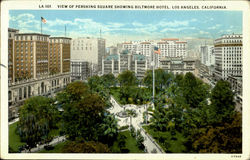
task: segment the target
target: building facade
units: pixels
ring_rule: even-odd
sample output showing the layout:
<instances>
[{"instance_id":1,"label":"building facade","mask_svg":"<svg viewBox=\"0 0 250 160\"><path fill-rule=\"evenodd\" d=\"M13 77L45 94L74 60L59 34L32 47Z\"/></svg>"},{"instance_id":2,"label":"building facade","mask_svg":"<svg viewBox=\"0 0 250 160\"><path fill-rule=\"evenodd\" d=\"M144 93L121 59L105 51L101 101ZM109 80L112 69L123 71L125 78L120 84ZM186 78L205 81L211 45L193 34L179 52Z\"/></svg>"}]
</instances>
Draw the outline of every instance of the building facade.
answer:
<instances>
[{"instance_id":1,"label":"building facade","mask_svg":"<svg viewBox=\"0 0 250 160\"><path fill-rule=\"evenodd\" d=\"M215 65L215 57L214 50L214 46L208 45L203 45L205 46L201 46L200 49L201 59L201 63L207 66L210 66Z\"/></svg>"},{"instance_id":2,"label":"building facade","mask_svg":"<svg viewBox=\"0 0 250 160\"><path fill-rule=\"evenodd\" d=\"M71 61L71 79L72 81L79 80L87 80L87 78L91 76L91 64L89 62L85 61Z\"/></svg>"},{"instance_id":3,"label":"building facade","mask_svg":"<svg viewBox=\"0 0 250 160\"><path fill-rule=\"evenodd\" d=\"M162 39L161 41L157 43L157 47L161 50L161 53L160 58L167 57L180 57L185 58L186 56L187 42L185 41L179 41L179 39L177 38L164 38L166 39Z\"/></svg>"},{"instance_id":4,"label":"building facade","mask_svg":"<svg viewBox=\"0 0 250 160\"><path fill-rule=\"evenodd\" d=\"M215 76L216 80L221 80L219 79L227 80L227 79L229 75L236 76L242 76L242 35L240 34L232 34L228 35L225 35L215 40L214 44L215 60Z\"/></svg>"},{"instance_id":5,"label":"building facade","mask_svg":"<svg viewBox=\"0 0 250 160\"><path fill-rule=\"evenodd\" d=\"M184 58L178 57L171 57L167 58L164 58L160 60L160 68L168 72L171 72L175 74L185 74L189 72L193 73L194 75L195 67L195 60L191 59Z\"/></svg>"},{"instance_id":6,"label":"building facade","mask_svg":"<svg viewBox=\"0 0 250 160\"><path fill-rule=\"evenodd\" d=\"M50 37L50 35L35 33L19 33L18 30L8 28L9 35L8 54L9 69L8 80L9 78L8 85L9 89L8 93L9 107L9 118L12 118L16 116L18 111L18 107L28 98L34 96L51 94L56 88L57 90L66 86L66 84L70 83L70 42L71 38L63 37Z\"/></svg>"},{"instance_id":7,"label":"building facade","mask_svg":"<svg viewBox=\"0 0 250 160\"><path fill-rule=\"evenodd\" d=\"M131 54L125 51L125 52L122 53L118 55L116 54L111 55L102 60L103 70L102 69L102 74L106 74L111 73L115 75L116 76L124 71L130 70L134 72L137 78L141 79L143 78L148 67L148 62L146 56L137 54Z\"/></svg>"},{"instance_id":8,"label":"building facade","mask_svg":"<svg viewBox=\"0 0 250 160\"><path fill-rule=\"evenodd\" d=\"M94 72L98 73L98 71L101 71L102 63L102 57L105 56L106 52L106 43L105 39L101 38L80 37L80 38L73 39L71 45L71 61L86 61L94 65Z\"/></svg>"},{"instance_id":9,"label":"building facade","mask_svg":"<svg viewBox=\"0 0 250 160\"><path fill-rule=\"evenodd\" d=\"M15 37L15 33L16 35L19 31L19 30L8 28L8 82L11 83L15 80L14 71L14 51Z\"/></svg>"}]
</instances>

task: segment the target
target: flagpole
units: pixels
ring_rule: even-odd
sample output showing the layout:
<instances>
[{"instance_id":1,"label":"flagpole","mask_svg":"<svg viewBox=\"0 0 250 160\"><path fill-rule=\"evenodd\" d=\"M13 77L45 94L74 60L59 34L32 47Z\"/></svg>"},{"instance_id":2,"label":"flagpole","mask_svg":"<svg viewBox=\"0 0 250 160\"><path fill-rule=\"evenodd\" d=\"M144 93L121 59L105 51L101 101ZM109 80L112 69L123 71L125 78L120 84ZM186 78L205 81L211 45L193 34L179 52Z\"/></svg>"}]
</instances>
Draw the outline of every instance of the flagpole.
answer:
<instances>
[{"instance_id":1,"label":"flagpole","mask_svg":"<svg viewBox=\"0 0 250 160\"><path fill-rule=\"evenodd\" d=\"M65 38L66 36L66 24L65 26Z\"/></svg>"},{"instance_id":2,"label":"flagpole","mask_svg":"<svg viewBox=\"0 0 250 160\"><path fill-rule=\"evenodd\" d=\"M42 17L40 21L41 23L41 35L42 33Z\"/></svg>"},{"instance_id":3,"label":"flagpole","mask_svg":"<svg viewBox=\"0 0 250 160\"><path fill-rule=\"evenodd\" d=\"M154 103L155 89L155 54L153 50L153 96L152 94L153 98L152 96L153 100L152 98L153 101L153 105Z\"/></svg>"}]
</instances>

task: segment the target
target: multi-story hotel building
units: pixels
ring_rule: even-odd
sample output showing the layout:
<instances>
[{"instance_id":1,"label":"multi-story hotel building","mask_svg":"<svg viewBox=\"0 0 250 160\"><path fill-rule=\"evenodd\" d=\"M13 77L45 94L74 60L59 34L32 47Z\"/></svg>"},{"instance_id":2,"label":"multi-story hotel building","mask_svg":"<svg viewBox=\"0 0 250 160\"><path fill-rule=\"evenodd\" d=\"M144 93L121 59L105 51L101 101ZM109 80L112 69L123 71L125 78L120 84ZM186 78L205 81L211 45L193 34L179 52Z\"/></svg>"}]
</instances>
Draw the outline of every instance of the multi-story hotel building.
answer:
<instances>
[{"instance_id":1,"label":"multi-story hotel building","mask_svg":"<svg viewBox=\"0 0 250 160\"><path fill-rule=\"evenodd\" d=\"M19 32L19 30L9 28L8 31L8 82L11 83L15 80L14 73L14 50L15 38L15 34Z\"/></svg>"},{"instance_id":2,"label":"multi-story hotel building","mask_svg":"<svg viewBox=\"0 0 250 160\"><path fill-rule=\"evenodd\" d=\"M115 75L116 76L124 71L129 70L134 71L137 78L142 79L148 67L148 62L145 55L133 54L129 53L127 50L118 55L116 54L110 55L102 60L102 66L103 64L102 70L102 74L106 74L111 73Z\"/></svg>"},{"instance_id":3,"label":"multi-story hotel building","mask_svg":"<svg viewBox=\"0 0 250 160\"><path fill-rule=\"evenodd\" d=\"M98 74L98 71L103 71L101 70L102 64L102 57L105 56L106 52L106 48L105 47L106 43L105 39L101 38L79 37L81 38L79 38L73 39L71 45L71 62L78 61L78 62L80 61L84 62L86 61L94 65L94 73Z\"/></svg>"},{"instance_id":4,"label":"multi-story hotel building","mask_svg":"<svg viewBox=\"0 0 250 160\"><path fill-rule=\"evenodd\" d=\"M159 67L160 65L160 60L165 57L180 57L185 58L186 56L187 42L185 41L179 41L179 39L175 38L166 38L161 40L157 42L150 41L138 42L126 42L121 45L123 45L123 49L127 49L129 51L133 54L140 54L146 56L148 60L153 61L153 55L155 56L155 63L156 67ZM156 46L161 50L161 54L157 55L153 54L153 52L154 46Z\"/></svg>"},{"instance_id":5,"label":"multi-story hotel building","mask_svg":"<svg viewBox=\"0 0 250 160\"><path fill-rule=\"evenodd\" d=\"M163 39L159 42L157 44L158 48L160 48L161 52L160 58L165 57L181 57L185 58L186 56L186 54L187 42L183 41L179 41L179 39L175 38L167 38Z\"/></svg>"},{"instance_id":6,"label":"multi-story hotel building","mask_svg":"<svg viewBox=\"0 0 250 160\"><path fill-rule=\"evenodd\" d=\"M175 74L187 74L185 73L190 72L194 74L195 68L195 60L191 59L184 58L178 57L169 57L165 58L162 58L160 61L160 68L168 72L171 72Z\"/></svg>"},{"instance_id":7,"label":"multi-story hotel building","mask_svg":"<svg viewBox=\"0 0 250 160\"><path fill-rule=\"evenodd\" d=\"M48 75L49 72L48 67L48 61L49 39L49 35L36 33L18 33L16 34L15 34L14 55L14 79L15 81L19 81L23 79L38 78Z\"/></svg>"},{"instance_id":8,"label":"multi-story hotel building","mask_svg":"<svg viewBox=\"0 0 250 160\"><path fill-rule=\"evenodd\" d=\"M231 34L229 35L224 35L214 41L215 62L215 77L218 81L220 79L227 80L228 76L230 75L240 77L238 76L242 76L242 35L240 34Z\"/></svg>"},{"instance_id":9,"label":"multi-story hotel building","mask_svg":"<svg viewBox=\"0 0 250 160\"><path fill-rule=\"evenodd\" d=\"M71 38L63 37L50 37L49 56L49 71L51 74L58 73L62 73L69 72L70 70L70 42Z\"/></svg>"},{"instance_id":10,"label":"multi-story hotel building","mask_svg":"<svg viewBox=\"0 0 250 160\"><path fill-rule=\"evenodd\" d=\"M66 84L70 82L70 67L69 63L70 57L70 38L62 37L50 37L50 35L35 33L19 33L18 30L12 29L9 28L9 42L8 46L9 54L8 58L9 64L9 90L8 94L9 106L9 118L15 117L17 113L19 107L24 101L26 99L32 96L41 95L46 95L51 94L57 90L66 86Z\"/></svg>"}]
</instances>

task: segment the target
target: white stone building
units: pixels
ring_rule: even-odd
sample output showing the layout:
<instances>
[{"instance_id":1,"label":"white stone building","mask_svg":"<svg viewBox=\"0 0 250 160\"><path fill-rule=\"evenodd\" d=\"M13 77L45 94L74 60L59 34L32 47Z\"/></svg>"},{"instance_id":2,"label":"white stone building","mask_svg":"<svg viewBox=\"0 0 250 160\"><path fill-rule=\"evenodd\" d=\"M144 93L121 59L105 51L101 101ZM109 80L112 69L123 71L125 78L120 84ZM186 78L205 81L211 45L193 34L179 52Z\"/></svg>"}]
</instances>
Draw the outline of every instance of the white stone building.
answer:
<instances>
[{"instance_id":1,"label":"white stone building","mask_svg":"<svg viewBox=\"0 0 250 160\"><path fill-rule=\"evenodd\" d=\"M207 66L210 66L215 65L215 57L214 50L214 46L210 45L203 45L205 46L201 46L200 49L201 59L201 63Z\"/></svg>"},{"instance_id":2,"label":"white stone building","mask_svg":"<svg viewBox=\"0 0 250 160\"><path fill-rule=\"evenodd\" d=\"M78 37L80 38L73 39L71 45L71 62L78 61L86 61L94 65L95 72L101 71L102 63L102 57L105 56L106 51L105 47L106 43L106 40L102 38L98 38L82 37Z\"/></svg>"},{"instance_id":3,"label":"white stone building","mask_svg":"<svg viewBox=\"0 0 250 160\"><path fill-rule=\"evenodd\" d=\"M215 77L218 81L220 79L227 80L227 79L229 75L236 76L242 76L242 34L231 34L229 35L224 35L221 37L215 40L214 44L215 60Z\"/></svg>"},{"instance_id":4,"label":"white stone building","mask_svg":"<svg viewBox=\"0 0 250 160\"><path fill-rule=\"evenodd\" d=\"M160 61L160 68L168 72L171 72L175 74L185 74L189 72L193 73L194 75L195 67L195 60L193 59L188 58L174 57L169 57L165 58L162 58Z\"/></svg>"},{"instance_id":5,"label":"white stone building","mask_svg":"<svg viewBox=\"0 0 250 160\"><path fill-rule=\"evenodd\" d=\"M115 75L116 76L124 71L129 70L134 71L137 78L141 79L143 78L145 73L148 68L148 61L145 55L134 54L128 53L130 52L126 50L122 53L117 55L117 54L110 55L101 61L103 66L102 69L102 74L106 74L111 73Z\"/></svg>"}]
</instances>

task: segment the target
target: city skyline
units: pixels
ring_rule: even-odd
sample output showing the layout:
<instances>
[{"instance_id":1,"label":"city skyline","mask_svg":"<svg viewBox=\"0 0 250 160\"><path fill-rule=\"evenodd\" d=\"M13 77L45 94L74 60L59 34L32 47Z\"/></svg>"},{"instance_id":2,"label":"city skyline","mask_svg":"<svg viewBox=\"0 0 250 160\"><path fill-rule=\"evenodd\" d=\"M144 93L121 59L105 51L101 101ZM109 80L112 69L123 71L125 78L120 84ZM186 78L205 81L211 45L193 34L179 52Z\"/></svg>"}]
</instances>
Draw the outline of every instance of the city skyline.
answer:
<instances>
[{"instance_id":1,"label":"city skyline","mask_svg":"<svg viewBox=\"0 0 250 160\"><path fill-rule=\"evenodd\" d=\"M81 37L100 37L100 29L101 31L101 36L107 40L107 46L126 41L152 40L159 39L166 37L177 37L183 39L215 39L224 34L233 33L242 34L242 11L144 11L134 10L136 11L106 10L65 11L49 10L44 11L38 10L11 10L9 13L9 27L18 29L22 32L36 32L40 33L41 29L41 17L43 17L47 20L47 24L43 24L43 33L56 36L65 36L65 25L67 28L67 36L72 38Z\"/></svg>"}]
</instances>

